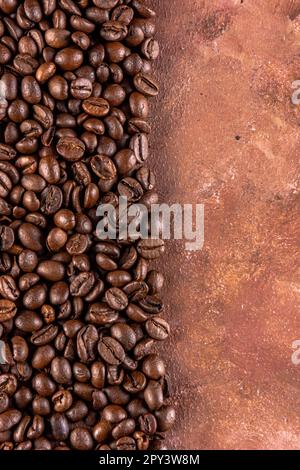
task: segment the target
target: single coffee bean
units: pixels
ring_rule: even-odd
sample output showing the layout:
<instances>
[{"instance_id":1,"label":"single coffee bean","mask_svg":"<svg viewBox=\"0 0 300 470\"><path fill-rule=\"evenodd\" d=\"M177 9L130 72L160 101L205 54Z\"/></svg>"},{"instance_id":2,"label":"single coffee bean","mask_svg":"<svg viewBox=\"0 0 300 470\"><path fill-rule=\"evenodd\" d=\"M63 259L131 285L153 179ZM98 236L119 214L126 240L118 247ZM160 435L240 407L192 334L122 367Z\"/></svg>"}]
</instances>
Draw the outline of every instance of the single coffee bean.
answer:
<instances>
[{"instance_id":1,"label":"single coffee bean","mask_svg":"<svg viewBox=\"0 0 300 470\"><path fill-rule=\"evenodd\" d=\"M150 410L157 410L161 408L163 404L163 392L162 387L160 383L153 380L150 380L145 390L144 391L144 398L146 403Z\"/></svg>"},{"instance_id":2,"label":"single coffee bean","mask_svg":"<svg viewBox=\"0 0 300 470\"><path fill-rule=\"evenodd\" d=\"M133 329L128 325L124 323L115 323L111 328L110 332L111 332L112 337L118 341L124 348L127 351L131 351L129 350L133 349L137 342L136 335Z\"/></svg>"},{"instance_id":3,"label":"single coffee bean","mask_svg":"<svg viewBox=\"0 0 300 470\"><path fill-rule=\"evenodd\" d=\"M25 310L20 312L15 320L15 323L18 329L25 332L32 333L35 331L39 330L42 326L43 324L42 319L39 314L35 312L30 310Z\"/></svg>"},{"instance_id":4,"label":"single coffee bean","mask_svg":"<svg viewBox=\"0 0 300 470\"><path fill-rule=\"evenodd\" d=\"M137 246L137 249L140 255L144 257L146 259L155 259L159 257L164 253L165 247L164 241L159 239L146 239L140 241Z\"/></svg>"},{"instance_id":5,"label":"single coffee bean","mask_svg":"<svg viewBox=\"0 0 300 470\"><path fill-rule=\"evenodd\" d=\"M68 161L74 162L80 160L83 156L85 150L85 146L83 142L80 140L75 138L67 137L62 137L59 141L56 148L59 154Z\"/></svg>"},{"instance_id":6,"label":"single coffee bean","mask_svg":"<svg viewBox=\"0 0 300 470\"><path fill-rule=\"evenodd\" d=\"M0 295L5 299L12 300L10 301L15 301L19 298L20 292L17 287L15 281L13 277L9 275L2 275L4 276L0 276Z\"/></svg>"},{"instance_id":7,"label":"single coffee bean","mask_svg":"<svg viewBox=\"0 0 300 470\"><path fill-rule=\"evenodd\" d=\"M155 96L157 95L159 91L157 82L151 77L147 74L143 73L139 73L135 75L134 80L134 85L138 92L142 93L143 95L150 96Z\"/></svg>"},{"instance_id":8,"label":"single coffee bean","mask_svg":"<svg viewBox=\"0 0 300 470\"><path fill-rule=\"evenodd\" d=\"M73 429L70 434L70 441L72 448L76 449L77 450L89 450L93 448L93 440L91 435L89 431L85 428L81 427L76 427L78 428Z\"/></svg>"},{"instance_id":9,"label":"single coffee bean","mask_svg":"<svg viewBox=\"0 0 300 470\"><path fill-rule=\"evenodd\" d=\"M106 363L113 365L118 365L124 360L125 356L125 352L121 344L116 340L112 338L108 337L103 337L98 344L98 350L100 355Z\"/></svg>"},{"instance_id":10,"label":"single coffee bean","mask_svg":"<svg viewBox=\"0 0 300 470\"><path fill-rule=\"evenodd\" d=\"M174 408L172 406L168 405L163 405L159 410L155 411L155 414L157 421L158 432L165 432L169 430L174 426L176 418L176 412Z\"/></svg>"},{"instance_id":11,"label":"single coffee bean","mask_svg":"<svg viewBox=\"0 0 300 470\"><path fill-rule=\"evenodd\" d=\"M77 352L78 356L83 363L91 362L95 359L96 355L96 349L99 336L96 328L92 325L88 325L83 327L78 333L77 338Z\"/></svg>"},{"instance_id":12,"label":"single coffee bean","mask_svg":"<svg viewBox=\"0 0 300 470\"><path fill-rule=\"evenodd\" d=\"M83 58L83 53L80 49L73 47L68 47L61 50L56 54L55 59L55 64L60 67L63 71L72 71L77 69L82 65L84 57Z\"/></svg>"},{"instance_id":13,"label":"single coffee bean","mask_svg":"<svg viewBox=\"0 0 300 470\"><path fill-rule=\"evenodd\" d=\"M56 357L52 360L51 365L51 367L50 372L54 380L59 384L67 384L71 382L72 374L72 370L69 362L66 358L60 357Z\"/></svg>"},{"instance_id":14,"label":"single coffee bean","mask_svg":"<svg viewBox=\"0 0 300 470\"><path fill-rule=\"evenodd\" d=\"M162 341L166 339L169 335L170 329L169 325L164 319L157 317L147 320L147 321L145 325L146 330L150 337L151 337L157 340Z\"/></svg>"},{"instance_id":15,"label":"single coffee bean","mask_svg":"<svg viewBox=\"0 0 300 470\"><path fill-rule=\"evenodd\" d=\"M49 325L34 333L31 337L31 343L37 346L40 346L45 345L53 341L57 335L58 333L58 327L54 325Z\"/></svg>"},{"instance_id":16,"label":"single coffee bean","mask_svg":"<svg viewBox=\"0 0 300 470\"><path fill-rule=\"evenodd\" d=\"M0 432L8 431L9 430L17 424L21 420L22 416L21 412L15 409L10 409L0 414Z\"/></svg>"},{"instance_id":17,"label":"single coffee bean","mask_svg":"<svg viewBox=\"0 0 300 470\"><path fill-rule=\"evenodd\" d=\"M46 346L41 346L36 349L32 359L32 366L36 369L43 369L47 367L55 356L55 351L53 347L49 345L44 345Z\"/></svg>"},{"instance_id":18,"label":"single coffee bean","mask_svg":"<svg viewBox=\"0 0 300 470\"><path fill-rule=\"evenodd\" d=\"M150 355L146 357L143 361L142 369L144 373L145 374L151 379L157 380L164 376L166 372L164 363L160 357L158 355L154 354L150 354Z\"/></svg>"},{"instance_id":19,"label":"single coffee bean","mask_svg":"<svg viewBox=\"0 0 300 470\"><path fill-rule=\"evenodd\" d=\"M63 264L56 261L47 260L49 261L44 261L40 262L37 268L37 273L43 278L50 281L54 282L62 280L64 278L65 270L64 266Z\"/></svg>"},{"instance_id":20,"label":"single coffee bean","mask_svg":"<svg viewBox=\"0 0 300 470\"><path fill-rule=\"evenodd\" d=\"M121 289L117 288L111 288L106 291L105 295L105 299L108 305L114 310L125 310L128 305L128 299L126 295Z\"/></svg>"},{"instance_id":21,"label":"single coffee bean","mask_svg":"<svg viewBox=\"0 0 300 470\"><path fill-rule=\"evenodd\" d=\"M89 308L87 316L87 321L95 325L106 325L111 324L117 321L119 317L119 316L118 312L112 309L105 303L93 303Z\"/></svg>"},{"instance_id":22,"label":"single coffee bean","mask_svg":"<svg viewBox=\"0 0 300 470\"><path fill-rule=\"evenodd\" d=\"M71 408L73 402L73 398L71 392L67 390L63 389L59 391L58 391L52 396L51 400L54 406L54 410L59 413L63 413L70 409L70 406Z\"/></svg>"},{"instance_id":23,"label":"single coffee bean","mask_svg":"<svg viewBox=\"0 0 300 470\"><path fill-rule=\"evenodd\" d=\"M4 299L0 299L0 321L1 323L5 322L14 318L17 312L17 308L15 304L15 303L10 300Z\"/></svg>"},{"instance_id":24,"label":"single coffee bean","mask_svg":"<svg viewBox=\"0 0 300 470\"><path fill-rule=\"evenodd\" d=\"M92 82L89 79L85 78L78 78L72 81L70 90L73 97L77 99L84 100L88 99L91 95L93 90Z\"/></svg>"},{"instance_id":25,"label":"single coffee bean","mask_svg":"<svg viewBox=\"0 0 300 470\"><path fill-rule=\"evenodd\" d=\"M84 100L82 106L84 111L89 115L96 117L102 117L106 116L109 112L110 110L110 106L108 101L102 98L92 97L89 98Z\"/></svg>"}]
</instances>

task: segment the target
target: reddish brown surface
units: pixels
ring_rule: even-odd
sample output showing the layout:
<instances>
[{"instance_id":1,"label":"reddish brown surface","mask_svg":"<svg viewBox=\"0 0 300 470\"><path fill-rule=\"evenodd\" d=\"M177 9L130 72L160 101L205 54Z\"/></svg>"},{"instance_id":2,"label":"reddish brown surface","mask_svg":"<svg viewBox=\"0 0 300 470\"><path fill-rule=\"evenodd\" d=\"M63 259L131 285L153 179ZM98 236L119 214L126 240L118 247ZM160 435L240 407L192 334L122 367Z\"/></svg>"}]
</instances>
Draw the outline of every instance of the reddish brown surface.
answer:
<instances>
[{"instance_id":1,"label":"reddish brown surface","mask_svg":"<svg viewBox=\"0 0 300 470\"><path fill-rule=\"evenodd\" d=\"M300 78L300 17L296 18L300 2L291 0L157 0L158 27L162 50L159 69L162 92L154 110L156 138L151 140L162 199L172 202L204 203L206 212L205 245L201 252L187 253L181 243L171 243L162 267L168 277L166 295L168 304L167 313L173 327L173 339L165 347L165 355L171 374L178 413L177 426L168 441L169 447L179 449L296 449L300 447L300 368L291 364L292 342L300 337L299 284L299 187L300 109L291 104L291 82Z\"/></svg>"}]
</instances>

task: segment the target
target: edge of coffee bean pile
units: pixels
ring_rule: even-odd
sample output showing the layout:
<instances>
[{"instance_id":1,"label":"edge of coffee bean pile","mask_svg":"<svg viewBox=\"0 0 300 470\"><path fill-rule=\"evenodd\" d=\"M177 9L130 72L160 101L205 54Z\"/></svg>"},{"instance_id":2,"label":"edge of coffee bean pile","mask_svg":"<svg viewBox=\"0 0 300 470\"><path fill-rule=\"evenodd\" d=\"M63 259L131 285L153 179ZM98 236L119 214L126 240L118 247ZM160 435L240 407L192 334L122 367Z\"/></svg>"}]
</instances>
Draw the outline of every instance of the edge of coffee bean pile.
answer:
<instances>
[{"instance_id":1,"label":"edge of coffee bean pile","mask_svg":"<svg viewBox=\"0 0 300 470\"><path fill-rule=\"evenodd\" d=\"M149 153L149 98L158 95L158 86L152 72L153 64L159 53L159 45L155 38L155 12L141 0L0 0L0 358L0 450L144 450L167 449L164 440L175 419L175 411L169 402L168 382L164 362L157 352L157 345L169 336L170 327L163 317L163 302L161 296L164 281L163 274L151 268L151 261L164 253L164 243L160 240L100 240L95 229L102 218L96 214L99 204L111 204L117 208L120 195L127 197L130 204L140 202L148 208L158 201L154 174L147 165Z\"/></svg>"}]
</instances>

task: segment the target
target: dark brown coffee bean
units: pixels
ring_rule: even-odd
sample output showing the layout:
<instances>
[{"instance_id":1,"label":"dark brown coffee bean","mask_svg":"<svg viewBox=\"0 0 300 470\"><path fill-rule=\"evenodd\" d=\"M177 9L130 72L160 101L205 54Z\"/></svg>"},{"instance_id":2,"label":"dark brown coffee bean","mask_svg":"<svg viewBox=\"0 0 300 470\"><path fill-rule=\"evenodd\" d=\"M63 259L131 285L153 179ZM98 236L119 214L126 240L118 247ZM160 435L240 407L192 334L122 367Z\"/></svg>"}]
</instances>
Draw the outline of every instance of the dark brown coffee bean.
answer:
<instances>
[{"instance_id":1,"label":"dark brown coffee bean","mask_svg":"<svg viewBox=\"0 0 300 470\"><path fill-rule=\"evenodd\" d=\"M118 439L116 443L116 449L120 451L132 451L136 450L136 444L134 439L130 437L122 437Z\"/></svg>"},{"instance_id":2,"label":"dark brown coffee bean","mask_svg":"<svg viewBox=\"0 0 300 470\"><path fill-rule=\"evenodd\" d=\"M115 270L117 271L112 271L108 273L107 278L107 282L113 286L114 287L122 287L127 284L131 281L131 277L130 273L124 270Z\"/></svg>"},{"instance_id":3,"label":"dark brown coffee bean","mask_svg":"<svg viewBox=\"0 0 300 470\"><path fill-rule=\"evenodd\" d=\"M56 54L55 59L55 64L59 66L63 71L72 71L77 69L82 65L84 57L83 58L83 53L80 49L73 47L68 47L66 48L61 50Z\"/></svg>"},{"instance_id":4,"label":"dark brown coffee bean","mask_svg":"<svg viewBox=\"0 0 300 470\"><path fill-rule=\"evenodd\" d=\"M0 414L0 432L8 431L9 430L17 424L21 420L22 416L21 412L15 409L10 409Z\"/></svg>"},{"instance_id":5,"label":"dark brown coffee bean","mask_svg":"<svg viewBox=\"0 0 300 470\"><path fill-rule=\"evenodd\" d=\"M8 395L4 392L0 392L0 414L8 410L9 406L9 399Z\"/></svg>"},{"instance_id":6,"label":"dark brown coffee bean","mask_svg":"<svg viewBox=\"0 0 300 470\"><path fill-rule=\"evenodd\" d=\"M70 430L68 421L65 415L60 413L56 413L51 416L51 417L50 421L52 434L53 434L54 439L61 441L63 441L67 439L69 435Z\"/></svg>"},{"instance_id":7,"label":"dark brown coffee bean","mask_svg":"<svg viewBox=\"0 0 300 470\"><path fill-rule=\"evenodd\" d=\"M119 195L127 198L129 202L136 202L142 197L143 193L143 189L138 181L133 178L129 177L126 177L121 180L118 185L118 189Z\"/></svg>"},{"instance_id":8,"label":"dark brown coffee bean","mask_svg":"<svg viewBox=\"0 0 300 470\"><path fill-rule=\"evenodd\" d=\"M168 405L164 405L164 406L159 409L159 410L155 411L155 415L157 420L158 430L160 432L165 432L169 430L174 426L176 418L176 412L174 408L172 406Z\"/></svg>"},{"instance_id":9,"label":"dark brown coffee bean","mask_svg":"<svg viewBox=\"0 0 300 470\"><path fill-rule=\"evenodd\" d=\"M144 398L150 410L157 410L161 408L163 404L163 392L162 387L160 383L153 380L150 380L150 381L144 391Z\"/></svg>"},{"instance_id":10,"label":"dark brown coffee bean","mask_svg":"<svg viewBox=\"0 0 300 470\"><path fill-rule=\"evenodd\" d=\"M141 51L147 60L156 60L159 55L159 44L156 40L151 37L146 39L145 40L141 46Z\"/></svg>"},{"instance_id":11,"label":"dark brown coffee bean","mask_svg":"<svg viewBox=\"0 0 300 470\"><path fill-rule=\"evenodd\" d=\"M77 352L78 356L83 363L87 363L93 361L95 358L96 347L98 340L98 333L96 328L92 325L88 325L83 327L79 332L77 336Z\"/></svg>"},{"instance_id":12,"label":"dark brown coffee bean","mask_svg":"<svg viewBox=\"0 0 300 470\"><path fill-rule=\"evenodd\" d=\"M78 427L71 431L70 436L71 447L77 450L91 450L93 447L93 440L91 435L89 431L86 429L82 427Z\"/></svg>"},{"instance_id":13,"label":"dark brown coffee bean","mask_svg":"<svg viewBox=\"0 0 300 470\"><path fill-rule=\"evenodd\" d=\"M0 276L0 295L5 299L12 300L10 301L15 301L19 298L20 292L17 287L15 281L12 276L8 275L2 275L4 276Z\"/></svg>"},{"instance_id":14,"label":"dark brown coffee bean","mask_svg":"<svg viewBox=\"0 0 300 470\"><path fill-rule=\"evenodd\" d=\"M64 304L67 300L69 296L69 287L67 283L62 281L60 281L53 284L50 290L49 295L50 300L51 304L56 305L60 305Z\"/></svg>"},{"instance_id":15,"label":"dark brown coffee bean","mask_svg":"<svg viewBox=\"0 0 300 470\"><path fill-rule=\"evenodd\" d=\"M128 303L128 299L126 295L121 289L117 288L111 288L106 291L105 295L105 299L108 305L114 310L123 310L127 307Z\"/></svg>"},{"instance_id":16,"label":"dark brown coffee bean","mask_svg":"<svg viewBox=\"0 0 300 470\"><path fill-rule=\"evenodd\" d=\"M145 326L146 330L150 337L160 341L165 340L169 335L170 329L169 325L166 321L161 318L157 317L150 319L146 322Z\"/></svg>"},{"instance_id":17,"label":"dark brown coffee bean","mask_svg":"<svg viewBox=\"0 0 300 470\"><path fill-rule=\"evenodd\" d=\"M84 144L81 140L70 137L62 137L59 141L57 145L57 150L60 155L68 161L74 162L79 160L83 157L85 149L85 145Z\"/></svg>"},{"instance_id":18,"label":"dark brown coffee bean","mask_svg":"<svg viewBox=\"0 0 300 470\"><path fill-rule=\"evenodd\" d=\"M70 285L70 294L76 297L83 297L87 295L88 293L92 288L94 284L95 280L94 274L91 272L83 272L79 274L73 279L73 280Z\"/></svg>"},{"instance_id":19,"label":"dark brown coffee bean","mask_svg":"<svg viewBox=\"0 0 300 470\"><path fill-rule=\"evenodd\" d=\"M70 409L72 405L73 401L72 393L68 390L63 389L59 391L58 391L52 396L51 400L54 406L54 410L59 413L63 413Z\"/></svg>"},{"instance_id":20,"label":"dark brown coffee bean","mask_svg":"<svg viewBox=\"0 0 300 470\"><path fill-rule=\"evenodd\" d=\"M12 319L16 315L17 311L17 308L14 302L4 299L0 299L0 322L2 323Z\"/></svg>"},{"instance_id":21,"label":"dark brown coffee bean","mask_svg":"<svg viewBox=\"0 0 300 470\"><path fill-rule=\"evenodd\" d=\"M111 423L103 419L102 419L94 426L93 431L93 436L96 441L96 442L100 443L105 441L109 436L111 432L112 427Z\"/></svg>"},{"instance_id":22,"label":"dark brown coffee bean","mask_svg":"<svg viewBox=\"0 0 300 470\"><path fill-rule=\"evenodd\" d=\"M42 64L41 64L36 71L36 80L42 84L46 83L49 79L55 75L56 71L56 65L52 62L46 62Z\"/></svg>"},{"instance_id":23,"label":"dark brown coffee bean","mask_svg":"<svg viewBox=\"0 0 300 470\"><path fill-rule=\"evenodd\" d=\"M83 401L77 400L66 413L66 415L69 421L74 422L74 423L79 421L86 417L88 413L88 407Z\"/></svg>"},{"instance_id":24,"label":"dark brown coffee bean","mask_svg":"<svg viewBox=\"0 0 300 470\"><path fill-rule=\"evenodd\" d=\"M83 254L88 248L89 246L89 239L87 235L79 234L74 234L68 241L66 247L67 252L71 255Z\"/></svg>"},{"instance_id":25,"label":"dark brown coffee bean","mask_svg":"<svg viewBox=\"0 0 300 470\"><path fill-rule=\"evenodd\" d=\"M136 344L136 336L134 330L128 325L124 323L115 323L111 328L111 333L112 337L116 339L123 347L126 351L133 349Z\"/></svg>"},{"instance_id":26,"label":"dark brown coffee bean","mask_svg":"<svg viewBox=\"0 0 300 470\"><path fill-rule=\"evenodd\" d=\"M32 385L34 389L39 395L43 397L47 397L52 396L55 391L56 387L55 383L54 383L46 373L42 372L34 376L32 381Z\"/></svg>"},{"instance_id":27,"label":"dark brown coffee bean","mask_svg":"<svg viewBox=\"0 0 300 470\"><path fill-rule=\"evenodd\" d=\"M166 372L164 363L160 357L155 354L151 354L144 359L142 368L144 373L150 378L156 380L157 380L164 376Z\"/></svg>"},{"instance_id":28,"label":"dark brown coffee bean","mask_svg":"<svg viewBox=\"0 0 300 470\"><path fill-rule=\"evenodd\" d=\"M108 101L102 98L98 98L90 97L92 98L85 99L83 102L82 106L84 111L89 115L96 117L102 117L106 116L109 112L110 110L110 106Z\"/></svg>"},{"instance_id":29,"label":"dark brown coffee bean","mask_svg":"<svg viewBox=\"0 0 300 470\"><path fill-rule=\"evenodd\" d=\"M31 337L31 343L37 346L42 346L47 344L53 341L57 335L58 333L58 327L54 325L49 325L34 333Z\"/></svg>"},{"instance_id":30,"label":"dark brown coffee bean","mask_svg":"<svg viewBox=\"0 0 300 470\"><path fill-rule=\"evenodd\" d=\"M87 317L87 321L88 321L93 324L98 325L106 325L111 324L117 321L119 316L118 312L110 308L107 304L103 303L95 303L90 306L88 312Z\"/></svg>"},{"instance_id":31,"label":"dark brown coffee bean","mask_svg":"<svg viewBox=\"0 0 300 470\"><path fill-rule=\"evenodd\" d=\"M71 382L72 374L72 370L69 362L66 358L60 357L56 357L52 360L51 364L51 368L50 372L54 380L59 384L67 384Z\"/></svg>"},{"instance_id":32,"label":"dark brown coffee bean","mask_svg":"<svg viewBox=\"0 0 300 470\"><path fill-rule=\"evenodd\" d=\"M147 135L143 133L138 133L133 136L130 141L129 145L132 150L134 153L138 162L141 163L145 162L148 158L149 154L149 147Z\"/></svg>"},{"instance_id":33,"label":"dark brown coffee bean","mask_svg":"<svg viewBox=\"0 0 300 470\"><path fill-rule=\"evenodd\" d=\"M55 351L53 347L49 345L43 345L45 346L41 346L36 349L32 359L32 366L36 369L43 369L47 367L55 356Z\"/></svg>"},{"instance_id":34,"label":"dark brown coffee bean","mask_svg":"<svg viewBox=\"0 0 300 470\"><path fill-rule=\"evenodd\" d=\"M140 241L137 246L137 249L140 255L144 257L146 259L154 259L159 257L164 253L165 247L164 242L163 240L155 239L146 239Z\"/></svg>"},{"instance_id":35,"label":"dark brown coffee bean","mask_svg":"<svg viewBox=\"0 0 300 470\"><path fill-rule=\"evenodd\" d=\"M26 54L20 54L15 57L13 62L15 70L19 73L24 76L29 75L33 75L38 67L39 64L37 60L33 58L30 54L24 53Z\"/></svg>"},{"instance_id":36,"label":"dark brown coffee bean","mask_svg":"<svg viewBox=\"0 0 300 470\"><path fill-rule=\"evenodd\" d=\"M47 398L37 396L33 399L32 404L32 408L34 413L41 416L47 416L50 412L50 404Z\"/></svg>"},{"instance_id":37,"label":"dark brown coffee bean","mask_svg":"<svg viewBox=\"0 0 300 470\"><path fill-rule=\"evenodd\" d=\"M118 365L124 360L125 356L125 352L123 348L119 342L112 338L108 337L103 337L98 344L98 349L99 353L106 363L113 365Z\"/></svg>"},{"instance_id":38,"label":"dark brown coffee bean","mask_svg":"<svg viewBox=\"0 0 300 470\"><path fill-rule=\"evenodd\" d=\"M42 319L36 312L29 310L25 310L20 312L15 320L15 323L18 329L25 332L29 332L31 333L38 330L42 327L43 324Z\"/></svg>"},{"instance_id":39,"label":"dark brown coffee bean","mask_svg":"<svg viewBox=\"0 0 300 470\"><path fill-rule=\"evenodd\" d=\"M46 261L40 262L37 268L37 273L42 277L47 280L49 280L53 282L62 280L64 276L65 272L65 270L63 264L56 261L53 261L50 260Z\"/></svg>"}]
</instances>

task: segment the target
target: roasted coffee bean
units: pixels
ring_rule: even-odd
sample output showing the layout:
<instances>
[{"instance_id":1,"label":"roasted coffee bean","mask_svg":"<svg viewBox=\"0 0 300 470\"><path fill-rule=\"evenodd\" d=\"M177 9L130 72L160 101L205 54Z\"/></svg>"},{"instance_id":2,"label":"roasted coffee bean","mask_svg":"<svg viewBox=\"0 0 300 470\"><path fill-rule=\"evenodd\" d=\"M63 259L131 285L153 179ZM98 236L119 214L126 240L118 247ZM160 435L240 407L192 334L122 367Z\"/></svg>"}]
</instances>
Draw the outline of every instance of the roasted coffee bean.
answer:
<instances>
[{"instance_id":1,"label":"roasted coffee bean","mask_svg":"<svg viewBox=\"0 0 300 470\"><path fill-rule=\"evenodd\" d=\"M15 320L15 323L18 329L25 332L32 333L38 330L42 327L43 323L42 319L39 314L35 312L30 310L26 310L20 312Z\"/></svg>"},{"instance_id":2,"label":"roasted coffee bean","mask_svg":"<svg viewBox=\"0 0 300 470\"><path fill-rule=\"evenodd\" d=\"M97 329L93 325L84 326L78 333L77 338L77 353L80 359L84 363L92 362L95 358L96 348L97 347L98 335Z\"/></svg>"},{"instance_id":3,"label":"roasted coffee bean","mask_svg":"<svg viewBox=\"0 0 300 470\"><path fill-rule=\"evenodd\" d=\"M36 369L45 369L55 356L55 351L53 347L49 345L44 345L46 346L41 346L36 349L32 359L32 366Z\"/></svg>"},{"instance_id":4,"label":"roasted coffee bean","mask_svg":"<svg viewBox=\"0 0 300 470\"><path fill-rule=\"evenodd\" d=\"M126 295L121 289L117 288L111 288L106 291L105 295L105 299L108 305L114 310L125 310L128 305L128 299Z\"/></svg>"},{"instance_id":5,"label":"roasted coffee bean","mask_svg":"<svg viewBox=\"0 0 300 470\"><path fill-rule=\"evenodd\" d=\"M56 54L55 59L55 64L60 67L63 71L73 71L77 69L82 65L83 61L83 52L79 49L75 47L68 47L61 50Z\"/></svg>"},{"instance_id":6,"label":"roasted coffee bean","mask_svg":"<svg viewBox=\"0 0 300 470\"><path fill-rule=\"evenodd\" d=\"M98 350L100 355L107 364L114 365L118 365L124 360L125 356L125 352L121 344L116 340L110 337L103 337L98 344Z\"/></svg>"},{"instance_id":7,"label":"roasted coffee bean","mask_svg":"<svg viewBox=\"0 0 300 470\"><path fill-rule=\"evenodd\" d=\"M80 140L75 138L69 137L62 137L59 141L57 145L57 150L60 155L68 161L74 162L79 160L81 159L83 155L85 150L85 146L83 142Z\"/></svg>"},{"instance_id":8,"label":"roasted coffee bean","mask_svg":"<svg viewBox=\"0 0 300 470\"><path fill-rule=\"evenodd\" d=\"M73 398L71 392L67 390L63 389L54 394L51 399L52 402L54 406L54 410L59 413L63 413L70 409L70 406L71 408L73 402Z\"/></svg>"},{"instance_id":9,"label":"roasted coffee bean","mask_svg":"<svg viewBox=\"0 0 300 470\"><path fill-rule=\"evenodd\" d=\"M21 420L22 416L21 412L15 409L11 409L11 410L4 411L4 412L0 414L0 432L8 431L9 430L15 426Z\"/></svg>"},{"instance_id":10,"label":"roasted coffee bean","mask_svg":"<svg viewBox=\"0 0 300 470\"><path fill-rule=\"evenodd\" d=\"M102 98L92 97L91 98L85 99L83 102L82 106L84 111L89 115L100 118L105 116L109 113L110 109L110 106L108 101Z\"/></svg>"},{"instance_id":11,"label":"roasted coffee bean","mask_svg":"<svg viewBox=\"0 0 300 470\"><path fill-rule=\"evenodd\" d=\"M53 282L62 280L64 277L65 271L64 266L63 264L56 261L53 261L49 260L47 261L43 261L39 264L37 268L37 272L41 277L45 279Z\"/></svg>"},{"instance_id":12,"label":"roasted coffee bean","mask_svg":"<svg viewBox=\"0 0 300 470\"><path fill-rule=\"evenodd\" d=\"M142 369L145 374L150 378L156 380L157 380L164 376L166 372L164 363L160 357L155 354L151 354L145 358L143 362Z\"/></svg>"},{"instance_id":13,"label":"roasted coffee bean","mask_svg":"<svg viewBox=\"0 0 300 470\"><path fill-rule=\"evenodd\" d=\"M73 429L70 434L70 440L72 448L73 448L77 450L89 450L93 448L93 440L91 435L89 431L85 428L81 427L76 427L78 428Z\"/></svg>"},{"instance_id":14,"label":"roasted coffee bean","mask_svg":"<svg viewBox=\"0 0 300 470\"><path fill-rule=\"evenodd\" d=\"M76 297L83 297L87 295L92 288L94 284L95 280L94 274L91 272L83 272L79 274L78 274L73 280L70 285L70 294Z\"/></svg>"},{"instance_id":15,"label":"roasted coffee bean","mask_svg":"<svg viewBox=\"0 0 300 470\"><path fill-rule=\"evenodd\" d=\"M78 400L70 407L66 413L66 415L69 421L73 422L77 422L81 420L87 416L88 412L88 408L86 404L82 401Z\"/></svg>"},{"instance_id":16,"label":"roasted coffee bean","mask_svg":"<svg viewBox=\"0 0 300 470\"><path fill-rule=\"evenodd\" d=\"M124 348L126 351L130 351L135 346L137 341L136 339L136 335L133 329L128 325L124 323L115 323L111 328L110 332L111 332L112 337L116 339L120 343L121 343Z\"/></svg>"},{"instance_id":17,"label":"roasted coffee bean","mask_svg":"<svg viewBox=\"0 0 300 470\"><path fill-rule=\"evenodd\" d=\"M174 426L176 418L176 412L174 408L172 406L168 405L163 405L159 410L155 411L155 416L157 421L158 431L161 432L165 432L172 428Z\"/></svg>"},{"instance_id":18,"label":"roasted coffee bean","mask_svg":"<svg viewBox=\"0 0 300 470\"><path fill-rule=\"evenodd\" d=\"M2 299L0 299L0 322L5 322L12 319L16 315L17 311L17 307L16 307L15 303L10 300Z\"/></svg>"},{"instance_id":19,"label":"roasted coffee bean","mask_svg":"<svg viewBox=\"0 0 300 470\"><path fill-rule=\"evenodd\" d=\"M4 276L0 276L0 295L5 299L12 300L10 301L15 301L19 298L20 292L17 287L15 281L13 277L9 275L2 275Z\"/></svg>"},{"instance_id":20,"label":"roasted coffee bean","mask_svg":"<svg viewBox=\"0 0 300 470\"><path fill-rule=\"evenodd\" d=\"M39 346L45 345L53 341L57 335L58 333L58 327L55 325L49 325L39 330L31 336L31 340L32 344Z\"/></svg>"},{"instance_id":21,"label":"roasted coffee bean","mask_svg":"<svg viewBox=\"0 0 300 470\"><path fill-rule=\"evenodd\" d=\"M145 390L144 391L144 399L150 410L157 410L161 408L163 404L163 392L161 384L159 382L152 380L150 380Z\"/></svg>"},{"instance_id":22,"label":"roasted coffee bean","mask_svg":"<svg viewBox=\"0 0 300 470\"><path fill-rule=\"evenodd\" d=\"M134 85L137 90L144 95L149 96L156 96L159 92L157 83L153 78L148 75L144 73L139 73L135 75L134 80Z\"/></svg>"},{"instance_id":23,"label":"roasted coffee bean","mask_svg":"<svg viewBox=\"0 0 300 470\"><path fill-rule=\"evenodd\" d=\"M69 362L66 358L60 357L56 357L52 360L51 365L50 373L57 384L67 384L71 382L72 374L72 370Z\"/></svg>"},{"instance_id":24,"label":"roasted coffee bean","mask_svg":"<svg viewBox=\"0 0 300 470\"><path fill-rule=\"evenodd\" d=\"M119 316L118 312L110 308L108 304L104 303L93 303L89 308L86 319L90 323L94 324L95 325L106 325L111 324L117 321L119 317Z\"/></svg>"},{"instance_id":25,"label":"roasted coffee bean","mask_svg":"<svg viewBox=\"0 0 300 470\"><path fill-rule=\"evenodd\" d=\"M156 316L155 318L148 319L145 325L146 330L150 337L160 341L164 340L169 336L170 328L168 323L163 319Z\"/></svg>"},{"instance_id":26,"label":"roasted coffee bean","mask_svg":"<svg viewBox=\"0 0 300 470\"><path fill-rule=\"evenodd\" d=\"M122 437L116 441L116 449L120 451L132 451L136 449L136 444L134 439L130 437Z\"/></svg>"},{"instance_id":27,"label":"roasted coffee bean","mask_svg":"<svg viewBox=\"0 0 300 470\"><path fill-rule=\"evenodd\" d=\"M137 246L137 249L140 255L144 257L146 259L155 259L159 257L163 252L164 254L165 246L164 241L159 239L146 239L140 241Z\"/></svg>"},{"instance_id":28,"label":"roasted coffee bean","mask_svg":"<svg viewBox=\"0 0 300 470\"><path fill-rule=\"evenodd\" d=\"M157 429L157 421L155 417L152 413L146 413L139 417L139 423L141 431L148 435L154 435Z\"/></svg>"}]
</instances>

